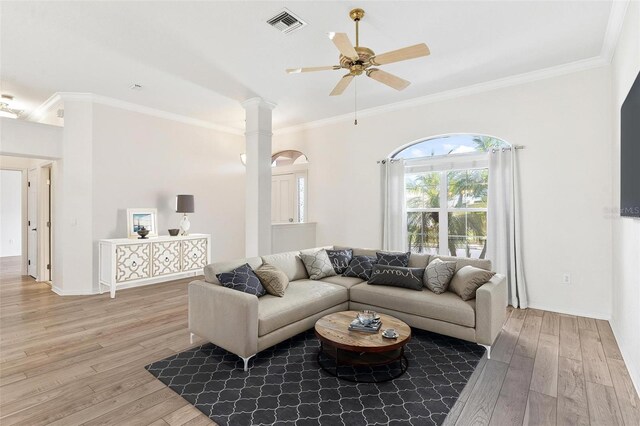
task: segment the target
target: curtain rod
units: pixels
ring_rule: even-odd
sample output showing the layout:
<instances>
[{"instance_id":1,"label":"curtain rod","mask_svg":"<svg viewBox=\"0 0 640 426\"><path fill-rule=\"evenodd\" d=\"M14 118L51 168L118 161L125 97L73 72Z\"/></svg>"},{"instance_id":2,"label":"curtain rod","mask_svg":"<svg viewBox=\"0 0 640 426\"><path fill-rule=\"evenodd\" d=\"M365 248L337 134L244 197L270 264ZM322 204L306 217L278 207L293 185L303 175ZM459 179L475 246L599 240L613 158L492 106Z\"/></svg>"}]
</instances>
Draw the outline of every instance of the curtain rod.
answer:
<instances>
[{"instance_id":1,"label":"curtain rod","mask_svg":"<svg viewBox=\"0 0 640 426\"><path fill-rule=\"evenodd\" d=\"M511 147L508 147L498 148L504 151L511 150L513 147L517 150L521 150L526 149L526 146L522 145L515 145ZM401 159L392 158L389 158L385 159L376 161L377 164L384 164L388 161L393 162L399 161ZM491 152L496 152L496 148L492 148L494 149L491 149ZM435 157L445 157L443 156L432 156ZM421 157L424 158L430 158L428 157Z\"/></svg>"}]
</instances>

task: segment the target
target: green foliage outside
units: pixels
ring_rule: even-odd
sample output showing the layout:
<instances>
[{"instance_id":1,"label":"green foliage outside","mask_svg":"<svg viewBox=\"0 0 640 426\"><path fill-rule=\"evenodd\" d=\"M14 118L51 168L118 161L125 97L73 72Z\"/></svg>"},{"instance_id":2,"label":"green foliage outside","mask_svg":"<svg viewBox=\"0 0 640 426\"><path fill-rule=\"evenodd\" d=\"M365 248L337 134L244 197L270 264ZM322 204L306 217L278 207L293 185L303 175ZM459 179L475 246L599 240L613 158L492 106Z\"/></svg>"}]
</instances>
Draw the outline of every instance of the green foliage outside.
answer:
<instances>
[{"instance_id":1,"label":"green foliage outside","mask_svg":"<svg viewBox=\"0 0 640 426\"><path fill-rule=\"evenodd\" d=\"M474 212L454 211L461 208L487 208L488 169L471 169L450 171L446 173L447 179L447 205L449 209L448 218L448 241L449 255L457 256L457 249L464 249L466 257L471 257L474 249L479 258L484 258L486 253L487 212ZM409 250L416 252L438 251L439 241L440 218L438 212L408 212L407 221ZM407 208L440 208L440 171L406 176ZM473 137L476 151L486 152L491 149L503 146L502 141L489 137Z\"/></svg>"}]
</instances>

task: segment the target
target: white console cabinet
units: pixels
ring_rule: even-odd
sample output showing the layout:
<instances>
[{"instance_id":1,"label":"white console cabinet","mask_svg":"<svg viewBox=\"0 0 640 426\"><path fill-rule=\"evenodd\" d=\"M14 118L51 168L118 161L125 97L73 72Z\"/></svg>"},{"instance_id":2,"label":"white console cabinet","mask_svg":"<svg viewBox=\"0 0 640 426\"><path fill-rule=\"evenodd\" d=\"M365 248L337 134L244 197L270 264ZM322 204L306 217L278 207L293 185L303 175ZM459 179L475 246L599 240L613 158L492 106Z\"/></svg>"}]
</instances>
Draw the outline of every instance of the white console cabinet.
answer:
<instances>
[{"instance_id":1,"label":"white console cabinet","mask_svg":"<svg viewBox=\"0 0 640 426\"><path fill-rule=\"evenodd\" d=\"M99 284L101 294L104 286L109 286L111 298L115 297L116 289L151 284L191 276L202 274L204 266L210 263L210 235L202 234L193 234L186 236L163 236L145 239L104 239L99 241Z\"/></svg>"}]
</instances>

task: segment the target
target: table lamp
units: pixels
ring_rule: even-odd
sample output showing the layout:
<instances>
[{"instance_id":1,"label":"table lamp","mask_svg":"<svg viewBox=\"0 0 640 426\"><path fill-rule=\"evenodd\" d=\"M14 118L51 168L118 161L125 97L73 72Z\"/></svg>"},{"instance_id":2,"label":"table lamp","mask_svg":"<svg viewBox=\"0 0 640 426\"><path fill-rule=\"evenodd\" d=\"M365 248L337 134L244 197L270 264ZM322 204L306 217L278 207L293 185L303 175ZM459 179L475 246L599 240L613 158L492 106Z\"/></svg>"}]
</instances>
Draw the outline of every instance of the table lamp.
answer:
<instances>
[{"instance_id":1,"label":"table lamp","mask_svg":"<svg viewBox=\"0 0 640 426\"><path fill-rule=\"evenodd\" d=\"M180 222L181 235L187 235L190 227L190 223L187 216L187 213L194 213L194 195L185 195L181 194L176 196L176 212L184 214Z\"/></svg>"}]
</instances>

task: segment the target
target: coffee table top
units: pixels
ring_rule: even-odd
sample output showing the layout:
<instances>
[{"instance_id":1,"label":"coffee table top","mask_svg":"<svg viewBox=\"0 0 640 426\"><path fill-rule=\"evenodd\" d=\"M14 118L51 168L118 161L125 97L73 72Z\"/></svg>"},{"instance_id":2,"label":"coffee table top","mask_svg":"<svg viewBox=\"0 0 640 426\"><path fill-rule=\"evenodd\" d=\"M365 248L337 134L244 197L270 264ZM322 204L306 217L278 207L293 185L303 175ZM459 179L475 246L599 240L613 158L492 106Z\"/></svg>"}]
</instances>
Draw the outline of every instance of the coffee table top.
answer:
<instances>
[{"instance_id":1,"label":"coffee table top","mask_svg":"<svg viewBox=\"0 0 640 426\"><path fill-rule=\"evenodd\" d=\"M349 325L357 317L358 311L344 311L327 315L319 319L315 325L315 332L317 337L321 340L331 345L348 351L365 352L383 352L395 350L405 345L411 339L411 329L406 323L394 317L385 314L379 313L382 323L381 329L376 333L368 333L348 330ZM397 339L389 339L382 337L382 331L388 328L394 328L399 335Z\"/></svg>"}]
</instances>

